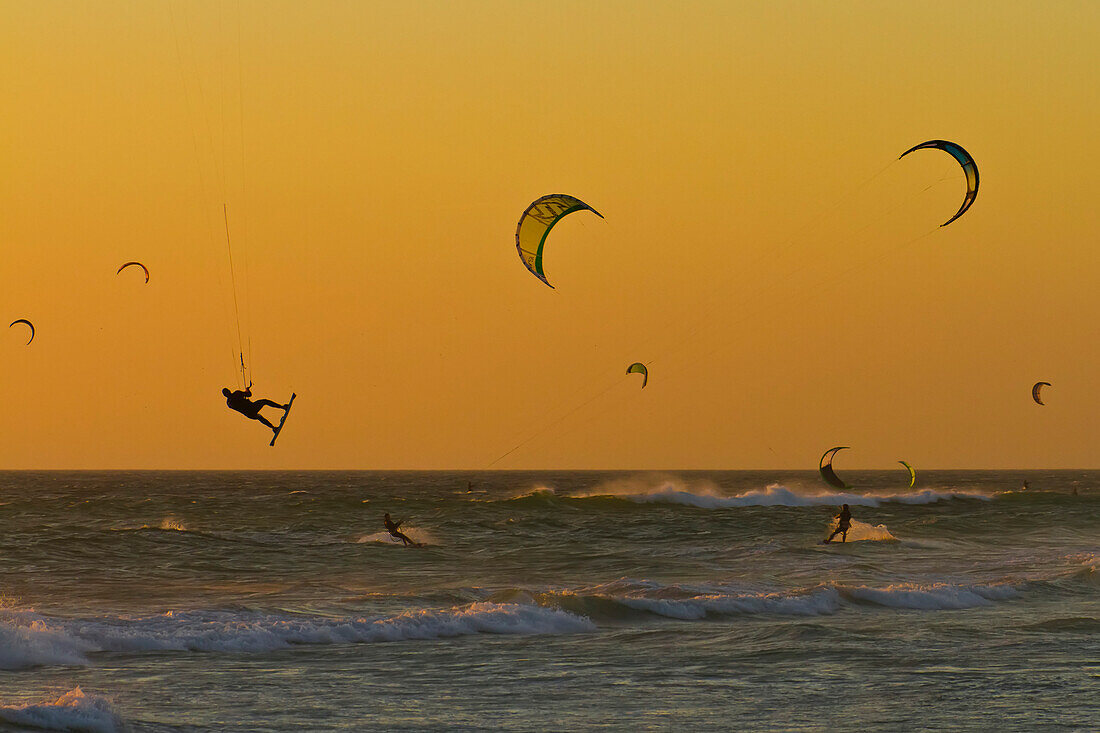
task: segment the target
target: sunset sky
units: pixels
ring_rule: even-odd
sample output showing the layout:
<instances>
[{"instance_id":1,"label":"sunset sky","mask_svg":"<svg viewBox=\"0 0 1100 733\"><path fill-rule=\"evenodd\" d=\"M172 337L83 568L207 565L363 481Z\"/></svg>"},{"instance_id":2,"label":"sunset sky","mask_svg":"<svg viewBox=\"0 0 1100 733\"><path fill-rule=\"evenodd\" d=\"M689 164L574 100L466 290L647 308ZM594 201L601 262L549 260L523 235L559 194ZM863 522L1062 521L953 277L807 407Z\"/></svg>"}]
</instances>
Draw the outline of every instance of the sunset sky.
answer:
<instances>
[{"instance_id":1,"label":"sunset sky","mask_svg":"<svg viewBox=\"0 0 1100 733\"><path fill-rule=\"evenodd\" d=\"M0 293L0 468L815 468L822 450L844 444L843 468L887 467L904 458L917 468L1100 467L1100 207L1096 202L1100 164L1100 3L666 2L55 2L0 0L0 234L4 255ZM222 220L223 202L229 208L242 324L259 397L299 398L275 449L264 427L227 410L219 389L238 384L233 289ZM526 271L514 248L515 221L534 198L559 191L583 199L607 218L578 212L554 228L544 254L551 290ZM982 186L972 210L946 228L966 192L959 164L939 150L897 155L933 137L956 141L975 156ZM623 372L634 360L650 363L649 385ZM2 328L19 317L36 323L34 344L22 328ZM1051 382L1042 408L1029 395L1038 380ZM149 266L150 284L134 269L114 274L129 259Z\"/></svg>"}]
</instances>

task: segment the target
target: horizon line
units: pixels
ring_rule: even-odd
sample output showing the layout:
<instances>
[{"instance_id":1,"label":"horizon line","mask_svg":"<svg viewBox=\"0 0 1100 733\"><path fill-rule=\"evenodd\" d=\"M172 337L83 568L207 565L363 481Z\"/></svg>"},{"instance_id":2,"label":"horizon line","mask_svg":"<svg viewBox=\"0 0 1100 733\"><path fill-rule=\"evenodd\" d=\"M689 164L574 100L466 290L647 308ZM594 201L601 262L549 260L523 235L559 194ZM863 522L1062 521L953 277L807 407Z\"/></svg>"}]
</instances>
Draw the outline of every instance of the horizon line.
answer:
<instances>
[{"instance_id":1,"label":"horizon line","mask_svg":"<svg viewBox=\"0 0 1100 733\"><path fill-rule=\"evenodd\" d=\"M115 472L119 473L188 472L290 472L313 473L337 472L376 473L447 473L598 472L668 473L679 472L759 472L776 471L817 473L819 469L770 467L762 468L531 468L498 469L454 468L218 468L206 467L202 468L0 468L0 473L40 473ZM1100 472L1100 467L1034 468L1013 467L1005 468L981 467L940 467L936 468L922 468L920 473L949 471L1052 472ZM845 467L845 473L892 471L900 470L893 467L883 468L855 468Z\"/></svg>"}]
</instances>

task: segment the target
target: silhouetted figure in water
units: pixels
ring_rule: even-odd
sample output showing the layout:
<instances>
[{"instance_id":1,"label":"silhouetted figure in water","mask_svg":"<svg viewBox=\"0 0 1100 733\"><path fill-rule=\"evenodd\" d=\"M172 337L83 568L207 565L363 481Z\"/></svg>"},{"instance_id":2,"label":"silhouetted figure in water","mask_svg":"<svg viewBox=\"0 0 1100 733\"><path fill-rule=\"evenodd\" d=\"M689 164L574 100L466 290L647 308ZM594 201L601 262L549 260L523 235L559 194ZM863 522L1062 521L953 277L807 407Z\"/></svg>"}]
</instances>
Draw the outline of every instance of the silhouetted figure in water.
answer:
<instances>
[{"instance_id":1,"label":"silhouetted figure in water","mask_svg":"<svg viewBox=\"0 0 1100 733\"><path fill-rule=\"evenodd\" d=\"M824 543L829 543L838 534L842 534L842 542L846 542L846 537L850 528L851 518L851 513L847 504L843 504L841 512L836 517L838 520L838 525L836 529Z\"/></svg>"},{"instance_id":2,"label":"silhouetted figure in water","mask_svg":"<svg viewBox=\"0 0 1100 733\"><path fill-rule=\"evenodd\" d=\"M384 526L391 536L401 540L405 546L411 545L416 546L419 544L398 530L404 520L394 522L387 512L384 516Z\"/></svg>"},{"instance_id":3,"label":"silhouetted figure in water","mask_svg":"<svg viewBox=\"0 0 1100 733\"><path fill-rule=\"evenodd\" d=\"M1029 489L1029 482L1025 479L1022 484L1022 486L1021 491L1025 491Z\"/></svg>"},{"instance_id":4,"label":"silhouetted figure in water","mask_svg":"<svg viewBox=\"0 0 1100 733\"><path fill-rule=\"evenodd\" d=\"M252 396L251 385L245 390L231 391L227 388L223 388L222 393L226 398L226 403L229 408L238 412L251 419L256 420L270 428L273 432L277 432L276 426L259 414L262 407L274 407L284 411L284 415L288 410L290 405L283 405L267 399L262 399L255 401L248 399Z\"/></svg>"},{"instance_id":5,"label":"silhouetted figure in water","mask_svg":"<svg viewBox=\"0 0 1100 733\"><path fill-rule=\"evenodd\" d=\"M474 484L472 481L468 481L467 484L467 493L471 493L472 492L474 488Z\"/></svg>"}]
</instances>

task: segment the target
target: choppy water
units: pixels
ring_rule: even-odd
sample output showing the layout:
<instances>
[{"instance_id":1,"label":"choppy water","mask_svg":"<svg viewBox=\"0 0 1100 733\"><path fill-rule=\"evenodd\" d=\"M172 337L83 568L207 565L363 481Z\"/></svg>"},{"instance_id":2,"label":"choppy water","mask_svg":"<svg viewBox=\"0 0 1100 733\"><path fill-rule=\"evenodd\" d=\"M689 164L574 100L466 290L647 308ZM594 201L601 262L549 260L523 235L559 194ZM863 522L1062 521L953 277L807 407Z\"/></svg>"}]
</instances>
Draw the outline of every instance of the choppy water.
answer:
<instances>
[{"instance_id":1,"label":"choppy water","mask_svg":"<svg viewBox=\"0 0 1100 733\"><path fill-rule=\"evenodd\" d=\"M846 472L859 488L845 494L823 489L814 473L730 472L662 474L594 473L4 473L0 477L0 728L67 730L585 730L1100 730L1100 472L923 472L913 490L900 472ZM872 540L821 545L829 519L845 501ZM402 548L380 530L382 512L392 513L425 548Z\"/></svg>"}]
</instances>

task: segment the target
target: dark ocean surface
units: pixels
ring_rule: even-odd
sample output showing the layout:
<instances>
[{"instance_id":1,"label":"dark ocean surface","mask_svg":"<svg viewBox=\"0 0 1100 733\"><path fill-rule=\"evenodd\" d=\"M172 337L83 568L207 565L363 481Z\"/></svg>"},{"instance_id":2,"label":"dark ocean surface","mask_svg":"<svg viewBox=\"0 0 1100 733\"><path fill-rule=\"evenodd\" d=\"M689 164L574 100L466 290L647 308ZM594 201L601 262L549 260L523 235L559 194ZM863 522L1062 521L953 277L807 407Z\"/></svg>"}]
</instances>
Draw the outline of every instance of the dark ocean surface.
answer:
<instances>
[{"instance_id":1,"label":"dark ocean surface","mask_svg":"<svg viewBox=\"0 0 1100 733\"><path fill-rule=\"evenodd\" d=\"M0 472L0 730L182 731L477 730L999 730L1100 731L1100 471L926 471L911 489L904 469L843 474L857 488L843 492L823 487L815 472ZM850 503L855 522L848 543L820 543L841 503ZM422 547L405 548L382 528L382 513L389 512Z\"/></svg>"}]
</instances>

